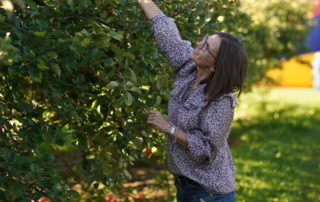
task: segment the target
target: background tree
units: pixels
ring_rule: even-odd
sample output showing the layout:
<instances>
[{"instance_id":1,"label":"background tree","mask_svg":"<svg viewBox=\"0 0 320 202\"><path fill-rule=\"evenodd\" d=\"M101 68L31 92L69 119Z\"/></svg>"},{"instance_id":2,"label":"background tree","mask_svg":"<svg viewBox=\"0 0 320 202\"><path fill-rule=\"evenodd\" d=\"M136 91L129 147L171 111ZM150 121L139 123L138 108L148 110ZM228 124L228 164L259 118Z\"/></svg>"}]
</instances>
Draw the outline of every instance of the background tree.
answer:
<instances>
[{"instance_id":1,"label":"background tree","mask_svg":"<svg viewBox=\"0 0 320 202\"><path fill-rule=\"evenodd\" d=\"M280 58L290 58L308 50L308 47L305 47L306 38L314 22L308 18L315 8L314 1L306 0L288 1L290 0L268 0L270 1L258 0L256 1L250 0L241 1L240 11L245 12L250 18L250 25L239 28L245 33L246 48L247 47L250 57L251 68L249 70L248 84L264 81L267 82L271 80L265 76L265 72L271 68L280 67Z\"/></svg>"},{"instance_id":2,"label":"background tree","mask_svg":"<svg viewBox=\"0 0 320 202\"><path fill-rule=\"evenodd\" d=\"M154 146L158 148L156 154L163 164L166 156L166 146L164 136L146 125L147 112L153 107L167 115L167 103L173 81L173 74L165 59L158 54L150 31L150 24L136 1L116 0L59 0L1 0L2 6L0 10L0 100L0 199L11 201L29 201L45 195L55 200L75 199L79 195L70 188L75 184L80 184L83 191L93 200L102 198L105 191L114 191L121 190L123 181L132 177L127 168L137 160L150 155L150 148ZM167 15L174 18L181 32L182 37L195 43L206 33L212 34L217 30L231 32L244 40L250 56L250 70L247 87L261 79L265 70L274 65L277 58L285 53L293 56L297 42L297 36L304 36L307 30L301 28L308 25L303 12L293 12L289 6L286 10L292 17L285 18L286 14L280 4L274 3L272 19L280 21L275 29L269 29L275 25L267 22L269 17L264 18L266 23L257 23L249 8L252 4L246 4L241 8L238 0L191 0L187 1L175 0L166 1L155 1ZM269 7L263 12L267 17ZM292 26L292 18L296 24ZM298 6L303 10L307 8Z\"/></svg>"}]
</instances>

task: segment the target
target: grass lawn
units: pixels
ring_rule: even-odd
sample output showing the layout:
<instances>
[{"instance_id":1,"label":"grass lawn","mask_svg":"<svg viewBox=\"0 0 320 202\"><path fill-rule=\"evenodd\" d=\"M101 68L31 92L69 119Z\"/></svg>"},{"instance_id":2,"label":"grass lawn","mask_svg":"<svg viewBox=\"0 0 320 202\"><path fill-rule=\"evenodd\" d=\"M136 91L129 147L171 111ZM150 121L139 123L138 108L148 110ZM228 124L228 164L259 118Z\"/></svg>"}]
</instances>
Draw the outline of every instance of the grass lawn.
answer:
<instances>
[{"instance_id":1,"label":"grass lawn","mask_svg":"<svg viewBox=\"0 0 320 202\"><path fill-rule=\"evenodd\" d=\"M289 202L299 201L307 202L320 201L320 93L310 89L288 89L282 88L268 89L261 88L254 89L252 93L244 94L241 98L236 113L236 119L233 126L231 136L239 140L237 146L231 147L236 169L237 201L274 201Z\"/></svg>"}]
</instances>

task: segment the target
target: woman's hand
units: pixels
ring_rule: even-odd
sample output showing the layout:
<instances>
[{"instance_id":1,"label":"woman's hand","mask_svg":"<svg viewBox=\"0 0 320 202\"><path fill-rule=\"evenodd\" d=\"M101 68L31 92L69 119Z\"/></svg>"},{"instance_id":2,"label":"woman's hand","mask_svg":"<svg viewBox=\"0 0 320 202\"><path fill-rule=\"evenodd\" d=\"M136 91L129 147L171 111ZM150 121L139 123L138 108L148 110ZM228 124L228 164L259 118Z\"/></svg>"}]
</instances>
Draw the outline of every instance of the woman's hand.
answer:
<instances>
[{"instance_id":1,"label":"woman's hand","mask_svg":"<svg viewBox=\"0 0 320 202\"><path fill-rule=\"evenodd\" d=\"M140 3L145 0L137 0L138 3Z\"/></svg>"},{"instance_id":2,"label":"woman's hand","mask_svg":"<svg viewBox=\"0 0 320 202\"><path fill-rule=\"evenodd\" d=\"M153 126L157 129L163 132L164 132L168 133L170 129L169 126L171 125L167 122L169 121L166 121L161 113L162 112L152 110L150 111L149 112L147 122L148 124Z\"/></svg>"},{"instance_id":3,"label":"woman's hand","mask_svg":"<svg viewBox=\"0 0 320 202\"><path fill-rule=\"evenodd\" d=\"M151 19L156 16L162 13L162 12L156 4L151 0L137 0L137 1L142 7L145 13L149 20L150 19Z\"/></svg>"},{"instance_id":4,"label":"woman's hand","mask_svg":"<svg viewBox=\"0 0 320 202\"><path fill-rule=\"evenodd\" d=\"M145 2L143 3L148 3L152 0L137 0L138 3Z\"/></svg>"}]
</instances>

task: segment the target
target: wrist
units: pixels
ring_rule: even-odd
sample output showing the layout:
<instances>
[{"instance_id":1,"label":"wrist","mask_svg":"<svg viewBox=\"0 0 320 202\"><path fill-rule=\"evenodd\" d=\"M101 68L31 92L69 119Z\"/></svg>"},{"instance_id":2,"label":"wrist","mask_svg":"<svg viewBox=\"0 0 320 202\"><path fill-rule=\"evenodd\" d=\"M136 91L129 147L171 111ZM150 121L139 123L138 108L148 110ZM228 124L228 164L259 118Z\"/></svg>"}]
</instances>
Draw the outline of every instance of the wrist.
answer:
<instances>
[{"instance_id":1,"label":"wrist","mask_svg":"<svg viewBox=\"0 0 320 202\"><path fill-rule=\"evenodd\" d=\"M149 0L138 0L138 4L139 2L140 4L143 3L149 3L151 1Z\"/></svg>"},{"instance_id":2,"label":"wrist","mask_svg":"<svg viewBox=\"0 0 320 202\"><path fill-rule=\"evenodd\" d=\"M169 134L170 134L171 125L169 123L164 127L163 132Z\"/></svg>"}]
</instances>

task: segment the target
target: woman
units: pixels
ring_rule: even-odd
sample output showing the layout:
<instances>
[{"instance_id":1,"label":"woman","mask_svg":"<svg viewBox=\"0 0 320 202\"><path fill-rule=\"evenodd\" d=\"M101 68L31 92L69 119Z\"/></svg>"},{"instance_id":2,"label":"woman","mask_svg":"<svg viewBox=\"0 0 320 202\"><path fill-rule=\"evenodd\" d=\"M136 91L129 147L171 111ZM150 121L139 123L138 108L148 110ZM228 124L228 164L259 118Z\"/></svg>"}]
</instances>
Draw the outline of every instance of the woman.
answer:
<instances>
[{"instance_id":1,"label":"woman","mask_svg":"<svg viewBox=\"0 0 320 202\"><path fill-rule=\"evenodd\" d=\"M176 76L174 83L174 88L171 93L168 110L168 120L167 122L159 111L149 111L147 123L168 135L168 156L167 160L169 171L174 175L178 201L235 201L235 175L233 162L227 141L231 129L236 101L233 93L238 91L238 95L240 95L246 72L247 64L247 55L245 50L238 39L227 33L217 33L211 36L205 36L193 50L190 42L180 38L179 32L173 20L163 14L159 8L150 0L138 0L145 13L152 23L152 31L158 50L166 57Z\"/></svg>"}]
</instances>

